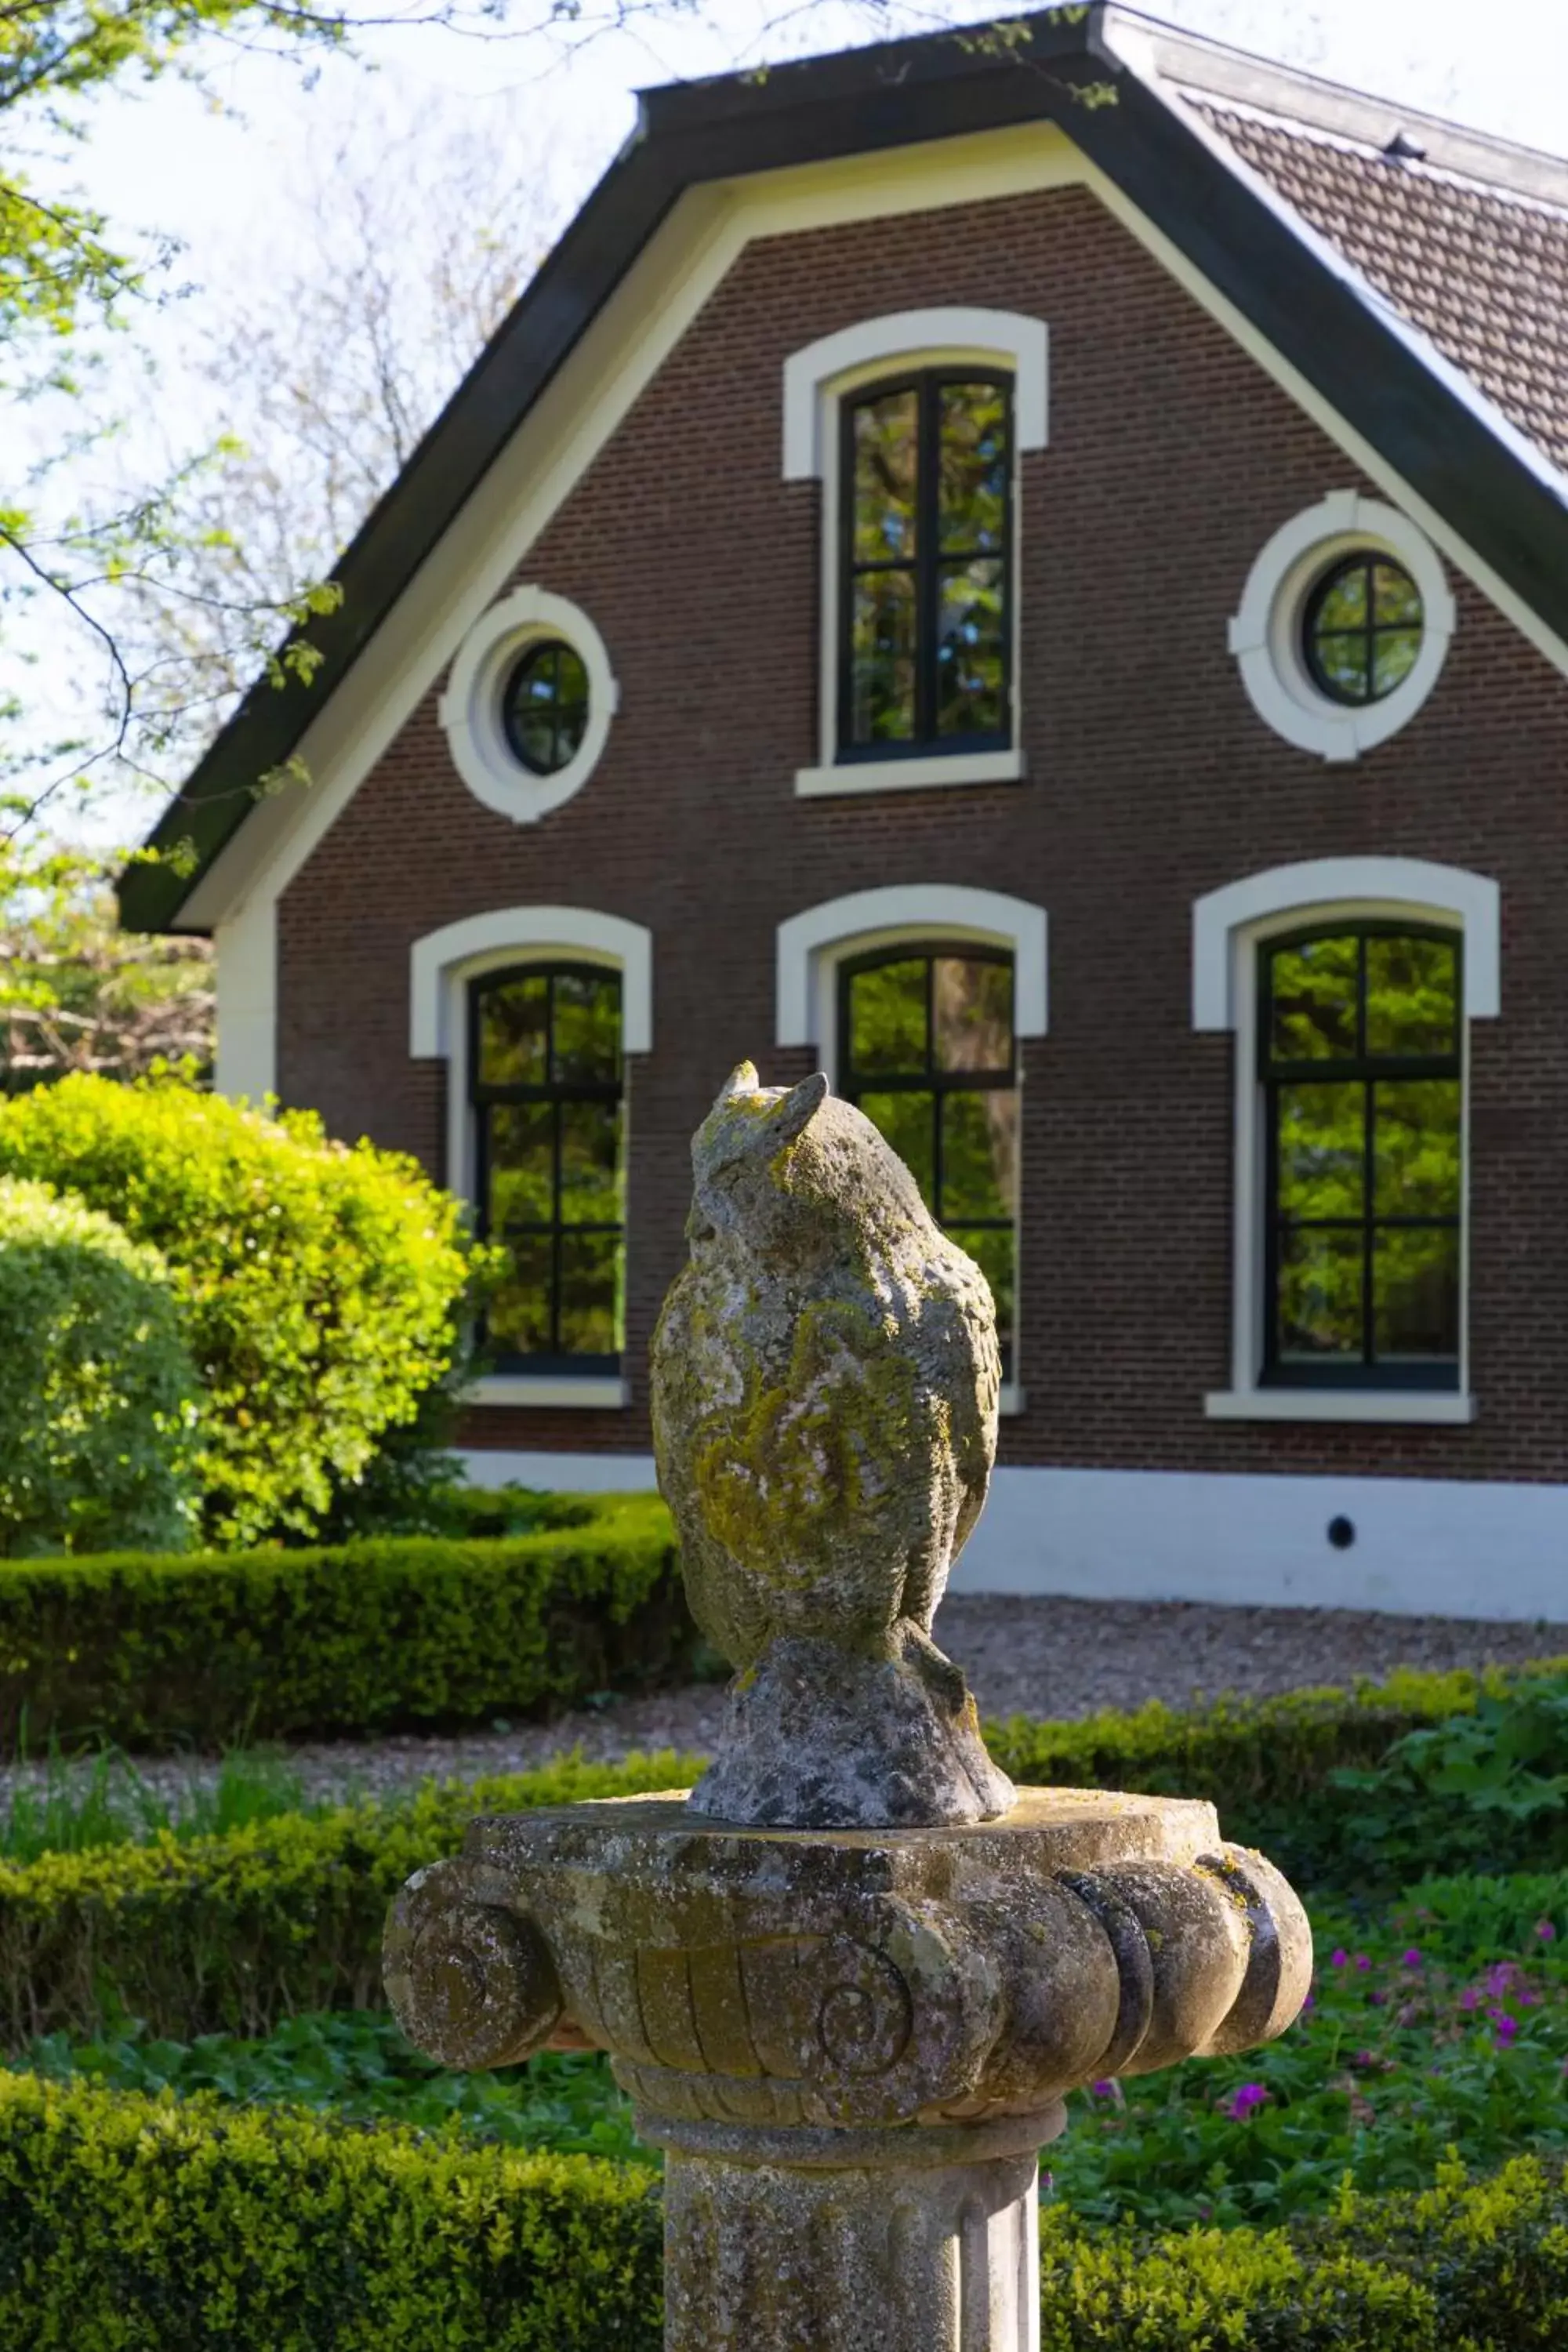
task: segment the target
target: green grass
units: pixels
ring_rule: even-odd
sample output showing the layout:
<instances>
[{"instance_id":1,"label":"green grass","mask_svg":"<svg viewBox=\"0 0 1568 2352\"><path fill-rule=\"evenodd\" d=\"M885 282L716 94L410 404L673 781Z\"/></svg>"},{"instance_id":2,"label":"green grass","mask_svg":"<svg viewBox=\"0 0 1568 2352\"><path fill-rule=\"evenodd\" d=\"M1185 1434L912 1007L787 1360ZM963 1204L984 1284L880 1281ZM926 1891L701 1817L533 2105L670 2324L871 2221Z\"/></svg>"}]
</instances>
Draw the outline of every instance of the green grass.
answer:
<instances>
[{"instance_id":1,"label":"green grass","mask_svg":"<svg viewBox=\"0 0 1568 2352\"><path fill-rule=\"evenodd\" d=\"M185 1785L174 1799L151 1784L124 1752L108 1744L86 1757L68 1757L54 1747L0 1801L0 1857L21 1864L46 1854L144 1842L165 1831L183 1840L226 1832L288 1813L321 1811L329 1800L311 1807L304 1800L301 1780L284 1756L264 1749L234 1749L224 1755L216 1774L193 1763Z\"/></svg>"},{"instance_id":2,"label":"green grass","mask_svg":"<svg viewBox=\"0 0 1568 2352\"><path fill-rule=\"evenodd\" d=\"M1045 2153L1050 2192L1078 2216L1095 2224L1123 2216L1154 2228L1272 2221L1329 2212L1346 2178L1366 2191L1427 2187L1449 2147L1474 2171L1486 2171L1527 2150L1568 2154L1568 1873L1544 1877L1429 1880L1373 1918L1315 1906L1318 1967L1311 2006L1300 2024L1270 2049L1075 2094L1068 2134ZM113 2089L213 2093L234 2103L306 2105L364 2122L393 2121L525 2147L658 2162L634 2137L629 2109L602 2058L552 2054L496 2074L449 2075L415 2053L384 2013L341 2012L297 2017L262 2041L209 2035L188 2044L150 2038L133 2025L89 2044L53 2035L15 2063L55 2077L86 2076Z\"/></svg>"}]
</instances>

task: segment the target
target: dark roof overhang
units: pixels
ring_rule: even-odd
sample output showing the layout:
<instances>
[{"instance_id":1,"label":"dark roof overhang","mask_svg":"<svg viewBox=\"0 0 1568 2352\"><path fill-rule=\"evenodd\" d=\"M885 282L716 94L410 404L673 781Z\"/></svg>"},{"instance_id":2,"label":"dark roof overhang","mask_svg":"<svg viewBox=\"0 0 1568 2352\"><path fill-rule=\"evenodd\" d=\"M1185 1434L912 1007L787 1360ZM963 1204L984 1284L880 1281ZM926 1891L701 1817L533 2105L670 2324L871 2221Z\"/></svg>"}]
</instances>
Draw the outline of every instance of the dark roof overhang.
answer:
<instances>
[{"instance_id":1,"label":"dark roof overhang","mask_svg":"<svg viewBox=\"0 0 1568 2352\"><path fill-rule=\"evenodd\" d=\"M261 780L285 766L306 730L682 193L699 184L1036 121L1054 121L1271 344L1557 635L1568 641L1568 493L1394 318L1382 313L1329 254L1173 103L1121 65L1103 38L1104 5L1098 0L972 29L934 34L644 94L638 127L337 566L343 602L303 632L321 656L311 684L255 685L149 837L162 853L189 844L192 857L132 865L121 881L121 919L132 929L171 929L194 887L245 821Z\"/></svg>"}]
</instances>

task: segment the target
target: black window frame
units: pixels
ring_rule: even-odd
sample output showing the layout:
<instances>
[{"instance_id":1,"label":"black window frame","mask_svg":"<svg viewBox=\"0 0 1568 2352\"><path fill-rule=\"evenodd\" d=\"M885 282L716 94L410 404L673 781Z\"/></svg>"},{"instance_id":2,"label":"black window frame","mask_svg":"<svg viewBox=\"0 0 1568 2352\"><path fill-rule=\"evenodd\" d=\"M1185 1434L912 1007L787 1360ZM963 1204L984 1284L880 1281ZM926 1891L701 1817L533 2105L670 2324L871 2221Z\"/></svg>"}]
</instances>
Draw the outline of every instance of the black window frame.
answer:
<instances>
[{"instance_id":1,"label":"black window frame","mask_svg":"<svg viewBox=\"0 0 1568 2352\"><path fill-rule=\"evenodd\" d=\"M1012 749L1015 730L1014 692L1016 616L1015 546L1016 488L1016 379L1012 370L951 363L899 372L842 394L839 403L836 722L836 763L845 764L933 757L962 757ZM1002 693L1005 720L1001 730L941 736L936 730L942 550L939 543L940 461L940 391L947 385L984 385L1003 393L1006 439L1006 487L999 561L1002 572ZM916 576L915 730L908 740L882 739L862 743L852 740L854 679L854 588L858 577L878 571L912 571ZM915 562L858 562L855 554L856 483L855 418L861 407L910 390L918 394Z\"/></svg>"},{"instance_id":2,"label":"black window frame","mask_svg":"<svg viewBox=\"0 0 1568 2352\"><path fill-rule=\"evenodd\" d=\"M560 774L580 756L592 718L592 685L586 663L578 648L563 636L558 634L536 638L522 646L505 670L500 691L501 734L510 754L529 775L545 782ZM526 750L515 706L517 685L523 673L547 656L553 657L555 697L551 710L552 764L542 766ZM582 721L575 743L562 757L562 705L559 698L561 657L564 655L575 662L583 676L581 704Z\"/></svg>"},{"instance_id":3,"label":"black window frame","mask_svg":"<svg viewBox=\"0 0 1568 2352\"><path fill-rule=\"evenodd\" d=\"M1467 1117L1463 934L1455 927L1415 920L1352 918L1320 921L1266 938L1258 944L1254 987L1257 1011L1256 1070L1263 1127L1263 1283L1259 1386L1277 1390L1456 1393L1460 1390L1464 1351ZM1296 1223L1359 1225L1363 1234L1363 1351L1361 1362L1306 1363L1279 1356L1281 1218L1279 1199L1279 1119L1274 1096L1280 1087L1315 1084L1361 1083L1370 1090L1363 1123L1362 1213L1356 1220L1295 1220ZM1449 1078L1459 1086L1460 1205L1453 1216L1378 1216L1374 1206L1375 1089L1377 1082ZM1375 1359L1372 1274L1374 1236L1379 1230L1419 1227L1452 1230L1458 1238L1455 1357L1380 1362ZM1366 940L1376 937L1438 940L1454 952L1454 1047L1449 1054L1424 1055L1370 1055L1366 1050ZM1271 1053L1271 958L1318 940L1348 937L1359 942L1355 1055L1275 1060Z\"/></svg>"},{"instance_id":4,"label":"black window frame","mask_svg":"<svg viewBox=\"0 0 1568 2352\"><path fill-rule=\"evenodd\" d=\"M1373 710L1405 686L1419 658L1427 626L1425 598L1408 563L1384 549L1368 546L1352 549L1336 558L1313 583L1300 614L1300 656L1314 689L1339 708L1350 710ZM1358 637L1363 639L1368 692L1360 697L1346 694L1321 658L1320 645L1324 636ZM1364 572L1366 621L1360 629L1322 629L1319 625L1323 604L1335 586L1352 571ZM1419 610L1419 620L1382 623L1375 618L1374 572L1381 565L1399 573L1414 591ZM1415 656L1409 671L1381 693L1372 691L1379 637L1406 634L1414 629L1417 640Z\"/></svg>"},{"instance_id":5,"label":"black window frame","mask_svg":"<svg viewBox=\"0 0 1568 2352\"><path fill-rule=\"evenodd\" d=\"M1011 950L973 940L918 939L880 947L840 961L836 969L837 1087L843 1098L858 1106L862 1093L931 1093L932 1099L932 1176L936 1204L931 1213L945 1234L949 1230L939 1215L942 1171L942 1101L946 1093L1021 1091L1016 1013L1017 956ZM934 965L944 958L1006 966L1013 981L1013 1008L1009 1034L1010 1060L1005 1071L942 1070L935 1061ZM926 1069L922 1072L857 1074L851 1039L851 991L856 975L889 965L923 961L926 967ZM1020 1098L1019 1194L1010 1219L965 1216L954 1222L963 1230L1011 1232L1014 1248L1012 1328L1000 1334L1003 1381L1016 1378L1019 1235L1022 1216L1021 1104Z\"/></svg>"},{"instance_id":6,"label":"black window frame","mask_svg":"<svg viewBox=\"0 0 1568 2352\"><path fill-rule=\"evenodd\" d=\"M488 1111L497 1106L576 1101L614 1102L620 1115L619 1150L624 1170L626 1086L624 1043L624 974L611 967L564 957L524 961L476 975L468 986L468 1107L472 1128L475 1224L480 1239L492 1239L489 1214L490 1136ZM487 993L521 980L545 978L552 983L548 1003L545 1044L547 1071L553 1062L554 980L563 975L615 985L619 1013L616 1078L612 1081L559 1080L506 1085L482 1083L480 1076L482 1002ZM619 1374L623 1352L573 1353L558 1348L527 1354L493 1348L482 1316L478 1335L491 1370L499 1374L591 1377ZM626 1217L564 1223L561 1220L561 1122L553 1121L552 1182L552 1219L513 1225L514 1233L549 1233L552 1238L551 1337L558 1344L561 1320L561 1241L563 1234L608 1232L617 1235L624 1285L626 1241Z\"/></svg>"}]
</instances>

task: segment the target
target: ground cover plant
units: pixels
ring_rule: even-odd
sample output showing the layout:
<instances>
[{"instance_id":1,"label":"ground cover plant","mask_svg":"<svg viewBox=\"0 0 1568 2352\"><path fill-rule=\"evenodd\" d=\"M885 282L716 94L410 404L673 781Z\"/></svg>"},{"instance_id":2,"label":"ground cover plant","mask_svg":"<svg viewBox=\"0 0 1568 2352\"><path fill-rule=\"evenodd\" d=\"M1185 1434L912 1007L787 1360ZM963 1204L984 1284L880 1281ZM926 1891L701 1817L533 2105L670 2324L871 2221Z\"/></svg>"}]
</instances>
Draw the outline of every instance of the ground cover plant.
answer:
<instances>
[{"instance_id":1,"label":"ground cover plant","mask_svg":"<svg viewBox=\"0 0 1568 2352\"><path fill-rule=\"evenodd\" d=\"M130 1756L109 1745L85 1757L67 1758L56 1745L30 1776L15 1780L0 1803L0 1860L26 1864L50 1853L79 1853L167 1837L179 1841L223 1836L253 1824L293 1814L310 1817L332 1809L328 1801L307 1802L300 1776L281 1751L237 1749L223 1756L215 1773L192 1759L184 1786L174 1793L151 1784Z\"/></svg>"}]
</instances>

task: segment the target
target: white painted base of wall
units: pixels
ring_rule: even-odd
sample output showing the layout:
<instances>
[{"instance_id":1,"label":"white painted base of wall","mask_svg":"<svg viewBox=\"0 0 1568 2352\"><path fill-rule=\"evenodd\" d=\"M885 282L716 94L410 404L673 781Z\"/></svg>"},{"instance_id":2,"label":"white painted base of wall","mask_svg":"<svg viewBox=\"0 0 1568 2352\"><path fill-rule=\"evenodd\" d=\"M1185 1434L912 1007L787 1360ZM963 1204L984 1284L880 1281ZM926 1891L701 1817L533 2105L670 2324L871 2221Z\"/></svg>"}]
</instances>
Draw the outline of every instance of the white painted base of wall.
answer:
<instances>
[{"instance_id":1,"label":"white painted base of wall","mask_svg":"<svg viewBox=\"0 0 1568 2352\"><path fill-rule=\"evenodd\" d=\"M985 1511L951 1580L952 1591L1311 1607L1568 1623L1568 1486L1435 1480L1021 1468L997 1470ZM652 1456L476 1452L464 1456L475 1483L598 1491L646 1490L655 1485ZM1327 1538L1330 1520L1343 1517L1354 1527L1354 1543L1337 1550Z\"/></svg>"}]
</instances>

